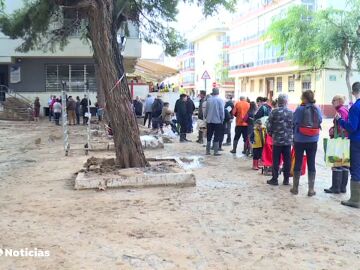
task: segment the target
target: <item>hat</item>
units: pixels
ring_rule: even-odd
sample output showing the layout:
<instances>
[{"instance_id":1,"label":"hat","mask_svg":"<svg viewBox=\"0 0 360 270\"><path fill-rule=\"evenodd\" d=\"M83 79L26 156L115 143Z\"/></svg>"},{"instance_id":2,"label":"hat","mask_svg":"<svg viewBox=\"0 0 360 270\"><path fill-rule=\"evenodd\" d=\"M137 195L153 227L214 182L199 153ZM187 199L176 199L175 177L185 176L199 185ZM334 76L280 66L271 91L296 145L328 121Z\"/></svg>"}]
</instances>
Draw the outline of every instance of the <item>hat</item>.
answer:
<instances>
[{"instance_id":1,"label":"hat","mask_svg":"<svg viewBox=\"0 0 360 270\"><path fill-rule=\"evenodd\" d=\"M212 91L212 95L219 95L219 89L217 88L213 88Z\"/></svg>"},{"instance_id":2,"label":"hat","mask_svg":"<svg viewBox=\"0 0 360 270\"><path fill-rule=\"evenodd\" d=\"M261 119L257 119L255 122L255 124L262 125L262 120Z\"/></svg>"}]
</instances>

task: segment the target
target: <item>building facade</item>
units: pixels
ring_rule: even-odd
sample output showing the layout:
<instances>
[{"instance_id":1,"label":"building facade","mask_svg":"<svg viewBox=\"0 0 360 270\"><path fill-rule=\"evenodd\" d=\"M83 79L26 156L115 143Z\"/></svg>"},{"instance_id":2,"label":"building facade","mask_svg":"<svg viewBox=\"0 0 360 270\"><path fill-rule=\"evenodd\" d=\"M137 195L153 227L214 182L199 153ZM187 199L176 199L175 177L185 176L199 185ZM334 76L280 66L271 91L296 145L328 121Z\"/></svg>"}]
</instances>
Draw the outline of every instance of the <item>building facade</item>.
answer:
<instances>
[{"instance_id":1,"label":"building facade","mask_svg":"<svg viewBox=\"0 0 360 270\"><path fill-rule=\"evenodd\" d=\"M259 96L266 96L271 100L281 93L288 94L291 106L294 107L299 104L302 91L309 90L315 91L317 102L328 117L334 114L331 105L332 97L336 94L342 94L347 96L347 89L345 79L345 72L340 63L333 61L327 65L325 69L318 71L312 71L305 67L300 67L295 65L283 56L279 54L279 49L269 43L270 42L262 37L267 30L274 18L285 15L289 7L298 4L304 5L311 10L316 10L334 6L340 8L344 8L344 1L318 0L260 0L256 1L241 1L242 12L235 17L231 24L229 33L230 39L229 57L230 59L230 77L233 77L235 81L235 97L246 96L253 100ZM353 80L358 79L358 73L353 73Z\"/></svg>"},{"instance_id":2,"label":"building facade","mask_svg":"<svg viewBox=\"0 0 360 270\"><path fill-rule=\"evenodd\" d=\"M212 88L216 86L220 89L220 95L224 97L228 94L234 94L234 84L231 79L228 78L228 68L229 64L228 51L229 39L227 35L228 28L225 23L220 23L217 21L214 23L204 22L200 23L198 27L192 31L187 38L190 42L186 49L178 56L179 70L179 83L189 94L196 95L202 90L206 90L209 94Z\"/></svg>"},{"instance_id":3,"label":"building facade","mask_svg":"<svg viewBox=\"0 0 360 270\"><path fill-rule=\"evenodd\" d=\"M22 42L21 40L13 40L6 36L0 32L0 84L13 90L32 100L39 95L42 106L47 106L47 102L50 95L54 95L59 96L62 88L61 81L67 81L67 90L71 95L83 97L87 82L91 93L91 99L95 102L97 86L95 76L93 53L90 45L80 40L80 33L75 31L69 40L69 44L62 50L57 50L54 52L38 50L25 53L18 52L16 49ZM125 69L129 72L133 71L137 59L141 57L141 40L139 36L139 31L137 26L129 24L129 35L126 39L125 47L122 53L124 57ZM19 0L11 0L5 1L7 12L12 12L17 8L21 7L23 1Z\"/></svg>"}]
</instances>

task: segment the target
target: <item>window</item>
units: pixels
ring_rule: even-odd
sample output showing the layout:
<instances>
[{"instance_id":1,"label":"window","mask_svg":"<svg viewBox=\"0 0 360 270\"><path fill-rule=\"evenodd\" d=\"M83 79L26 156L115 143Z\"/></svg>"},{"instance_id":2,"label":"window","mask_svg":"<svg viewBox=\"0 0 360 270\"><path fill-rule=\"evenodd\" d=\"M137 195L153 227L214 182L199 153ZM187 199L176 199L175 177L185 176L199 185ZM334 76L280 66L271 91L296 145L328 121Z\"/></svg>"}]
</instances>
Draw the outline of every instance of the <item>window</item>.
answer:
<instances>
[{"instance_id":1,"label":"window","mask_svg":"<svg viewBox=\"0 0 360 270\"><path fill-rule=\"evenodd\" d=\"M301 0L301 2L307 9L311 11L315 11L315 0Z\"/></svg>"},{"instance_id":2,"label":"window","mask_svg":"<svg viewBox=\"0 0 360 270\"><path fill-rule=\"evenodd\" d=\"M311 75L309 74L305 74L307 75L302 75L302 91L312 90L311 89Z\"/></svg>"},{"instance_id":3,"label":"window","mask_svg":"<svg viewBox=\"0 0 360 270\"><path fill-rule=\"evenodd\" d=\"M260 93L264 91L264 81L265 80L261 79L259 81L259 91Z\"/></svg>"},{"instance_id":4,"label":"window","mask_svg":"<svg viewBox=\"0 0 360 270\"><path fill-rule=\"evenodd\" d=\"M277 80L277 92L282 92L282 77L278 77Z\"/></svg>"},{"instance_id":5,"label":"window","mask_svg":"<svg viewBox=\"0 0 360 270\"><path fill-rule=\"evenodd\" d=\"M293 76L289 76L288 79L288 91L290 92L294 92L295 90L295 81Z\"/></svg>"},{"instance_id":6,"label":"window","mask_svg":"<svg viewBox=\"0 0 360 270\"><path fill-rule=\"evenodd\" d=\"M86 88L86 81L89 85L89 91L95 92L97 88L96 85L95 73L95 69L94 65L82 65L80 64L74 65L58 64L60 65L53 64L45 65L46 85L46 91L51 92L57 92L61 91L62 87L62 81L66 81L66 91L84 91Z\"/></svg>"},{"instance_id":7,"label":"window","mask_svg":"<svg viewBox=\"0 0 360 270\"><path fill-rule=\"evenodd\" d=\"M250 82L250 92L254 92L255 90L255 82L256 81L252 80Z\"/></svg>"}]
</instances>

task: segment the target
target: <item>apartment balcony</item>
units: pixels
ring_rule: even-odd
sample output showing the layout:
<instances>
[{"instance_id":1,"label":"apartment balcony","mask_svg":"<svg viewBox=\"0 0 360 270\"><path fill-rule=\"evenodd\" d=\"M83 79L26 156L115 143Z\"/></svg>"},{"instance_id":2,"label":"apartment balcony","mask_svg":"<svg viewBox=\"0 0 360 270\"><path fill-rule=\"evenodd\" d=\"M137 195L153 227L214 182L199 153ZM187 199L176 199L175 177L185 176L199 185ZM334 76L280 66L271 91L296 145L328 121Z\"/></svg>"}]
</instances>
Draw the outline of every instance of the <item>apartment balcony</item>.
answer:
<instances>
[{"instance_id":1,"label":"apartment balcony","mask_svg":"<svg viewBox=\"0 0 360 270\"><path fill-rule=\"evenodd\" d=\"M285 61L285 57L283 56L279 57L265 60L261 60L256 62L252 62L244 64L234 65L229 68L231 70L239 70L251 68L255 67L264 66L272 64L284 62Z\"/></svg>"}]
</instances>

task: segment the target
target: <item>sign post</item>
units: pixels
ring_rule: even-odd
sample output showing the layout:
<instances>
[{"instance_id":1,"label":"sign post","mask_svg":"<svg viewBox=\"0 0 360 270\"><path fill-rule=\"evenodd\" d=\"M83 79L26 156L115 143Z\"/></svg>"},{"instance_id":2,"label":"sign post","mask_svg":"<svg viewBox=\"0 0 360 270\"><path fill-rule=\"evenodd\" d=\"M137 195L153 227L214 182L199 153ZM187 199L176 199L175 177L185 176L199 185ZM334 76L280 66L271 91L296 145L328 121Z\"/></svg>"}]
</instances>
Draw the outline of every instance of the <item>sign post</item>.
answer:
<instances>
[{"instance_id":1,"label":"sign post","mask_svg":"<svg viewBox=\"0 0 360 270\"><path fill-rule=\"evenodd\" d=\"M207 91L207 80L211 79L209 73L205 70L201 78L202 79L204 80L205 87L205 91Z\"/></svg>"}]
</instances>

